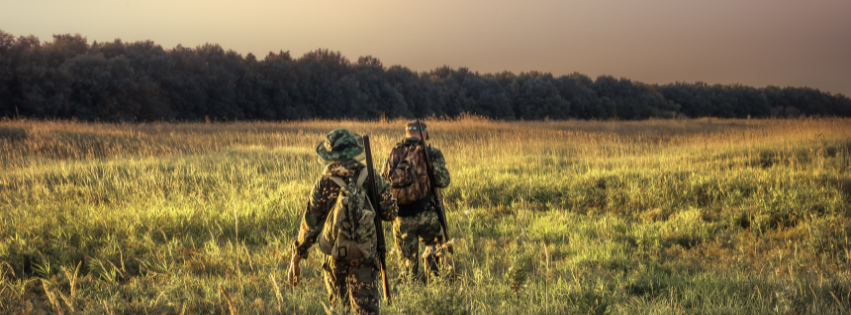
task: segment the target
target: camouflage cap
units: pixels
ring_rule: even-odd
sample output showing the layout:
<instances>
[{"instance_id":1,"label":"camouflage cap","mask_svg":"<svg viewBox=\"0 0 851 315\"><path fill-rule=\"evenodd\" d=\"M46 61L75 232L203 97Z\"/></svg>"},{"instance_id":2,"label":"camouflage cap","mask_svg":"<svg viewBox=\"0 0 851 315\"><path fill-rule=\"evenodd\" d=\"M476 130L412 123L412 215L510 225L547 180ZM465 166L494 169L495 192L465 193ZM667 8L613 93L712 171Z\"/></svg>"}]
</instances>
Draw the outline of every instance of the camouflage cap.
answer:
<instances>
[{"instance_id":1,"label":"camouflage cap","mask_svg":"<svg viewBox=\"0 0 851 315\"><path fill-rule=\"evenodd\" d=\"M316 149L317 154L321 160L329 161L339 161L356 158L364 152L363 139L360 135L351 133L345 129L338 129L328 133L325 140L319 143Z\"/></svg>"},{"instance_id":2,"label":"camouflage cap","mask_svg":"<svg viewBox=\"0 0 851 315\"><path fill-rule=\"evenodd\" d=\"M406 130L413 131L418 131L418 129L420 123L423 129L422 132L427 132L426 124L424 121L417 119L418 120L413 120L408 122L406 125Z\"/></svg>"}]
</instances>

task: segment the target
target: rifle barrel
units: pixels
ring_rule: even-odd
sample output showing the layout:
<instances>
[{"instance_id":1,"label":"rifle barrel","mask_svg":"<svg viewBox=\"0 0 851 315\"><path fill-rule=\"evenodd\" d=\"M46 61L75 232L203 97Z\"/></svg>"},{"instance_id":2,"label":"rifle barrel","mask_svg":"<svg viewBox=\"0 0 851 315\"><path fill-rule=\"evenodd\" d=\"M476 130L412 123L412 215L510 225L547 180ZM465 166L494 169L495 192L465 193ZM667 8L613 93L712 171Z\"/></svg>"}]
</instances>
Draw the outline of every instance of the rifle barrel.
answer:
<instances>
[{"instance_id":1,"label":"rifle barrel","mask_svg":"<svg viewBox=\"0 0 851 315\"><path fill-rule=\"evenodd\" d=\"M417 129L419 132L424 151L425 160L430 183L429 184L431 193L435 197L438 218L442 226L444 238L444 242L449 242L451 239L448 232L448 225L444 209L441 198L437 193L437 188L435 185L435 181L433 167L429 155L425 137L424 138L423 131L422 120L417 120ZM454 254L454 250L452 246L447 248L450 253Z\"/></svg>"},{"instance_id":2,"label":"rifle barrel","mask_svg":"<svg viewBox=\"0 0 851 315\"><path fill-rule=\"evenodd\" d=\"M378 193L377 188L369 138L369 135L364 135L363 139L366 158L366 164L368 172L369 190L369 198L376 213L374 220L376 229L377 243L377 251L380 267L380 271L383 281L383 295L389 306L391 302L391 297L389 289L389 283L386 271L386 246L383 227L379 213L380 209L380 197Z\"/></svg>"}]
</instances>

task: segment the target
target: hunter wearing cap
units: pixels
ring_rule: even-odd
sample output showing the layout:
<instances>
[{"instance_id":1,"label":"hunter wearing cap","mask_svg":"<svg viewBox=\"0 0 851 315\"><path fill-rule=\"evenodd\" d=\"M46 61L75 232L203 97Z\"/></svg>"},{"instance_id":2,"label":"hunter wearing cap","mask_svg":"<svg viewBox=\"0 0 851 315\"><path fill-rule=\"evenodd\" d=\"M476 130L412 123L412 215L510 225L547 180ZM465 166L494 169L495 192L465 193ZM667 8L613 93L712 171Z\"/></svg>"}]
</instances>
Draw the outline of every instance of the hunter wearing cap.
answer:
<instances>
[{"instance_id":1,"label":"hunter wearing cap","mask_svg":"<svg viewBox=\"0 0 851 315\"><path fill-rule=\"evenodd\" d=\"M406 266L401 274L402 278L410 277L415 281L425 281L426 277L419 269L419 242L425 246L423 257L432 273L437 273L441 258L445 255L442 230L436 207L440 203L439 192L431 192L424 153L427 153L432 165L436 188L446 188L450 183L450 175L446 167L446 161L441 151L436 148L423 146L421 135L428 141L428 131L424 122L416 120L406 123L406 138L397 144L392 150L382 169L382 177L391 183L391 190L399 206L398 216L393 223L393 229L396 245Z\"/></svg>"},{"instance_id":2,"label":"hunter wearing cap","mask_svg":"<svg viewBox=\"0 0 851 315\"><path fill-rule=\"evenodd\" d=\"M352 185L356 180L360 186L366 174L365 165L359 161L363 158L364 147L362 137L340 128L327 134L326 139L316 147L319 162L327 166L313 186L306 209L302 218L297 240L292 245L292 259L288 274L288 280L293 287L298 284L300 276L299 260L307 257L311 246L324 236L323 228L328 229L329 213L340 205L338 199L342 189L340 182ZM378 314L378 292L375 282L378 273L375 260L375 247L362 258L353 259L336 259L329 255L325 256L323 267L326 286L331 305L344 304L359 314ZM376 209L375 214L385 221L395 220L397 213L397 203L390 191L390 185L375 173L376 187L380 196L380 209ZM356 202L346 201L350 205ZM321 249L323 244L319 241Z\"/></svg>"}]
</instances>

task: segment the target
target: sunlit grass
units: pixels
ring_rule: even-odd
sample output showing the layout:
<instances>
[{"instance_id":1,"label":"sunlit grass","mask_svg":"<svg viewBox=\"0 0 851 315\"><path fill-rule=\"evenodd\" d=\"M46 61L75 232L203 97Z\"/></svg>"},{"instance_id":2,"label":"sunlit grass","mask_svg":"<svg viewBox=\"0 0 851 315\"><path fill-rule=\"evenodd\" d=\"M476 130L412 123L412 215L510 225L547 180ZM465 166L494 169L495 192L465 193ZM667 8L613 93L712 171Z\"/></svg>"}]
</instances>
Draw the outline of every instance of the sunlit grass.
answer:
<instances>
[{"instance_id":1,"label":"sunlit grass","mask_svg":"<svg viewBox=\"0 0 851 315\"><path fill-rule=\"evenodd\" d=\"M839 313L851 308L851 243L847 240L851 224L851 121L844 119L777 120L597 121L494 122L474 117L429 122L433 143L444 151L453 179L445 194L452 235L456 238L455 275L426 286L399 286L393 306L381 305L384 313L464 313L487 314L548 313L671 313ZM294 289L283 284L291 243L311 187L322 168L312 150L327 132L340 127L372 135L374 156L383 158L402 135L403 122L309 121L285 123L164 123L123 125L50 121L0 121L0 310L9 313L104 313L107 307L118 313L226 313L229 309L219 283L241 313L324 313L327 302L321 277L321 254L315 251L304 265L302 285ZM401 267L395 256L390 258L391 276Z\"/></svg>"}]
</instances>

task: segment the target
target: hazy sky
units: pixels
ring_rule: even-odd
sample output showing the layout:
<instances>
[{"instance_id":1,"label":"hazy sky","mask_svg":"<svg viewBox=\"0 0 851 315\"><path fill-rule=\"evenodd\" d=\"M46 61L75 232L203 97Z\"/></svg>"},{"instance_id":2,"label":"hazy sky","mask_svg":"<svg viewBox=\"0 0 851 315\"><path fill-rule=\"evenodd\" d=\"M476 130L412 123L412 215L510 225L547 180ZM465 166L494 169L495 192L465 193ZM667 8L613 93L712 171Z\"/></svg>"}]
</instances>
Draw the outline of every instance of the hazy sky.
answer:
<instances>
[{"instance_id":1,"label":"hazy sky","mask_svg":"<svg viewBox=\"0 0 851 315\"><path fill-rule=\"evenodd\" d=\"M192 47L208 42L245 54L250 52L262 58L270 51L289 50L294 58L319 47L339 51L353 61L359 56L370 55L377 57L387 66L399 64L417 71L427 71L443 65L455 68L463 66L482 73L508 70L516 73L533 70L551 72L556 75L578 72L594 77L605 74L651 83L665 83L678 81L752 85L807 86L851 96L851 0L567 0L563 1L439 0L421 1L407 0L385 1L359 0L242 0L166 0L129 1L105 0L0 0L0 29L15 35L35 35L44 40L52 40L52 34L79 33L92 41L111 41L117 38L127 41L152 40L168 49L180 44Z\"/></svg>"}]
</instances>

